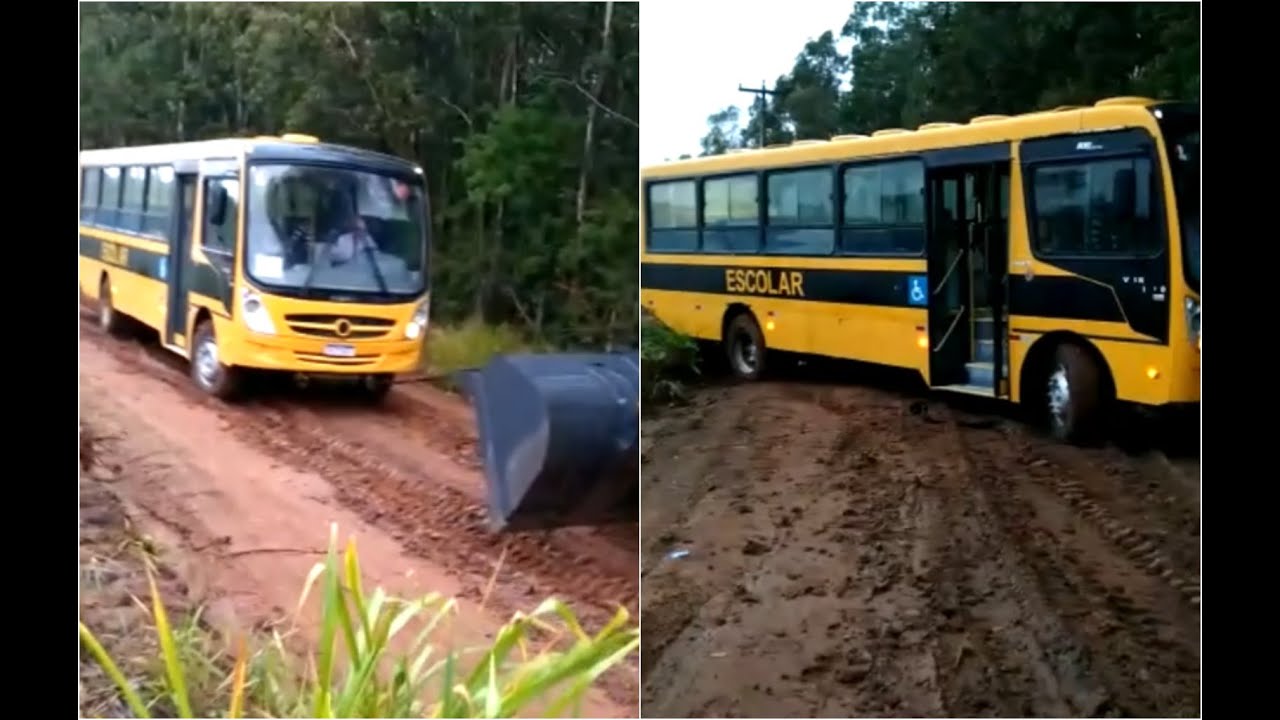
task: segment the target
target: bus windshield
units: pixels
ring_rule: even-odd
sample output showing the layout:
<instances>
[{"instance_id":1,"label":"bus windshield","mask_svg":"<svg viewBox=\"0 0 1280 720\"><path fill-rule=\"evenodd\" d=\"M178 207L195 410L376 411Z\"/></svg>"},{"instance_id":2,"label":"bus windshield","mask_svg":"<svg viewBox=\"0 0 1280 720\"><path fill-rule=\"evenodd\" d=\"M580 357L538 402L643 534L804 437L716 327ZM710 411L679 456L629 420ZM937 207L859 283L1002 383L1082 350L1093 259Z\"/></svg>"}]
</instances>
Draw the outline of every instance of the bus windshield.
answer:
<instances>
[{"instance_id":1,"label":"bus windshield","mask_svg":"<svg viewBox=\"0 0 1280 720\"><path fill-rule=\"evenodd\" d=\"M254 281L272 290L286 292L406 297L424 292L426 240L424 191L421 182L353 169L303 165L259 164L251 166L247 210L246 272Z\"/></svg>"},{"instance_id":2,"label":"bus windshield","mask_svg":"<svg viewBox=\"0 0 1280 720\"><path fill-rule=\"evenodd\" d=\"M1175 190L1175 198L1182 235L1184 268L1187 281L1193 289L1199 291L1200 279L1201 235L1200 230L1200 134L1198 126L1198 114L1187 112L1166 112L1160 114Z\"/></svg>"}]
</instances>

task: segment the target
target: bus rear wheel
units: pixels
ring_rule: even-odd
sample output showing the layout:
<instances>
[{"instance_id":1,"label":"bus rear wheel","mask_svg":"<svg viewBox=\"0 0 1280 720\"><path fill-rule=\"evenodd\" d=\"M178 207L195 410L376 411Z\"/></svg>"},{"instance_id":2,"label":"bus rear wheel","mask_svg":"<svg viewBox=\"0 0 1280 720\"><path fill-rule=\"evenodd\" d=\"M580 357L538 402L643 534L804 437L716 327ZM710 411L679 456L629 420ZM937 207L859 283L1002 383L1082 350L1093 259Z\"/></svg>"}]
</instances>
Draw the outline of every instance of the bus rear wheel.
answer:
<instances>
[{"instance_id":1,"label":"bus rear wheel","mask_svg":"<svg viewBox=\"0 0 1280 720\"><path fill-rule=\"evenodd\" d=\"M240 387L240 374L237 368L222 364L213 323L209 320L203 320L197 325L194 335L190 365L192 379L199 388L206 393L223 400L229 400L236 396Z\"/></svg>"},{"instance_id":2,"label":"bus rear wheel","mask_svg":"<svg viewBox=\"0 0 1280 720\"><path fill-rule=\"evenodd\" d=\"M100 283L98 303L98 318L101 329L111 335L120 336L124 334L126 327L126 319L114 307L110 281L108 277L104 275Z\"/></svg>"},{"instance_id":3,"label":"bus rear wheel","mask_svg":"<svg viewBox=\"0 0 1280 720\"><path fill-rule=\"evenodd\" d=\"M1078 345L1063 343L1055 348L1045 379L1043 400L1044 416L1049 432L1056 440L1080 444L1090 442L1096 437L1105 399L1102 391L1101 372L1092 358Z\"/></svg>"},{"instance_id":4,"label":"bus rear wheel","mask_svg":"<svg viewBox=\"0 0 1280 720\"><path fill-rule=\"evenodd\" d=\"M729 366L734 375L744 380L758 380L764 372L767 352L765 340L757 322L750 312L742 312L734 317L727 326L725 336L725 345Z\"/></svg>"}]
</instances>

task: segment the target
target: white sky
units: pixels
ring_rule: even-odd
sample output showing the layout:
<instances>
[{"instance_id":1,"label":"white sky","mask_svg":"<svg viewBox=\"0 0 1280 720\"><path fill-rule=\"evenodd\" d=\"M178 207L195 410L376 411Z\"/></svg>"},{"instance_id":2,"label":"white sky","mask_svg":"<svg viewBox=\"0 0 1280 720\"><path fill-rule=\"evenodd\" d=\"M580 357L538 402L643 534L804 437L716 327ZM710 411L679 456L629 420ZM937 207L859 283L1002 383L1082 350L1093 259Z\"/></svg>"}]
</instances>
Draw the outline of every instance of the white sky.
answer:
<instances>
[{"instance_id":1,"label":"white sky","mask_svg":"<svg viewBox=\"0 0 1280 720\"><path fill-rule=\"evenodd\" d=\"M740 124L745 126L753 96L738 91L739 84L758 87L763 79L770 88L777 77L789 72L805 43L829 29L837 35L855 5L851 0L785 0L780 4L723 0L648 0L640 3L640 159L642 166L700 152L700 140L707 132L706 117L731 104L740 107Z\"/></svg>"}]
</instances>

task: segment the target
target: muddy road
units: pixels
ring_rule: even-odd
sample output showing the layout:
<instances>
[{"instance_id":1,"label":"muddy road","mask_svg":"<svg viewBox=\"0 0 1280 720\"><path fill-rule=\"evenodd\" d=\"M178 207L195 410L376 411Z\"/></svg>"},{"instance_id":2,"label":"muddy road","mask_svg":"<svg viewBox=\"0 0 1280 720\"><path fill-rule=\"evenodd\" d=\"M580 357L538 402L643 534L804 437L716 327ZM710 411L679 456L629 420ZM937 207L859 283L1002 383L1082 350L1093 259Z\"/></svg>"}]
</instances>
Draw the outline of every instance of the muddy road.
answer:
<instances>
[{"instance_id":1,"label":"muddy road","mask_svg":"<svg viewBox=\"0 0 1280 720\"><path fill-rule=\"evenodd\" d=\"M1199 716L1199 461L1169 461L1162 453L1129 454L1113 448L1081 449L1051 444L1014 421L975 415L941 401L860 386L790 383L762 383L703 389L688 407L664 412L643 425L642 491L643 673L642 712L649 716L855 717L860 716Z\"/></svg>"},{"instance_id":2,"label":"muddy road","mask_svg":"<svg viewBox=\"0 0 1280 720\"><path fill-rule=\"evenodd\" d=\"M337 522L343 536L355 535L369 585L380 584L395 593L440 591L460 598L464 611L459 621L459 640L483 641L516 610L531 610L548 595L569 601L588 628L601 626L620 604L637 613L636 526L502 535L489 531L471 409L463 400L422 383L398 385L383 408L370 408L335 393L273 390L235 407L202 397L189 383L184 363L149 340L117 339L102 335L86 310L81 312L80 383L82 421L99 443L98 457L115 458L93 471L170 554L182 580L218 624L263 627L281 622L294 608L308 569L324 552L330 522ZM610 717L635 716L638 683L635 662L608 674L583 711ZM496 570L496 579L483 607L479 604Z\"/></svg>"}]
</instances>

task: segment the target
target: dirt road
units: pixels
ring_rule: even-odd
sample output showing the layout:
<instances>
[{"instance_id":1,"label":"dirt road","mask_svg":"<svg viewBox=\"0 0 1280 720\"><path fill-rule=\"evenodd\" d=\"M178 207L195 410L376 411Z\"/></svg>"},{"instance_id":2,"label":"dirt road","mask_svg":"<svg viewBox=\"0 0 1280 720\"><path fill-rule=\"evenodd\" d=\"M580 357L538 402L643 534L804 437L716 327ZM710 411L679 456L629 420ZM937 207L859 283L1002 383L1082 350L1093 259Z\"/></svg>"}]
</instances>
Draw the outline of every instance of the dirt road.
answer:
<instances>
[{"instance_id":1,"label":"dirt road","mask_svg":"<svg viewBox=\"0 0 1280 720\"><path fill-rule=\"evenodd\" d=\"M704 390L687 407L646 422L642 447L643 714L662 717L1053 716L1197 716L1199 712L1199 462L1172 464L1158 452L1134 457L1113 449L1084 450L1048 443L1015 422L978 418L945 405L868 387L762 383Z\"/></svg>"},{"instance_id":2,"label":"dirt road","mask_svg":"<svg viewBox=\"0 0 1280 720\"><path fill-rule=\"evenodd\" d=\"M93 476L110 487L146 532L155 535L197 602L207 603L215 623L244 626L276 623L294 609L308 569L324 552L330 522L337 522L344 536L355 535L370 587L377 584L399 593L436 591L460 597L465 608L459 627L460 640L482 640L518 610L529 610L553 594L571 603L590 627L598 627L622 604L635 613L638 595L636 527L596 531L578 529L506 536L490 533L485 515L483 479L476 460L474 428L469 407L458 398L425 385L398 386L383 408L365 408L324 393L268 395L234 408L202 397L189 384L183 363L151 342L108 338L82 316L80 350L81 419L102 446ZM635 665L609 674L584 711L611 717L634 716L638 683ZM478 604L505 550L500 571L484 610Z\"/></svg>"}]
</instances>

